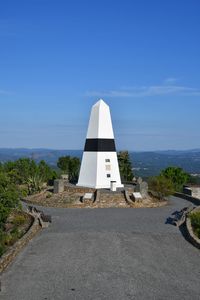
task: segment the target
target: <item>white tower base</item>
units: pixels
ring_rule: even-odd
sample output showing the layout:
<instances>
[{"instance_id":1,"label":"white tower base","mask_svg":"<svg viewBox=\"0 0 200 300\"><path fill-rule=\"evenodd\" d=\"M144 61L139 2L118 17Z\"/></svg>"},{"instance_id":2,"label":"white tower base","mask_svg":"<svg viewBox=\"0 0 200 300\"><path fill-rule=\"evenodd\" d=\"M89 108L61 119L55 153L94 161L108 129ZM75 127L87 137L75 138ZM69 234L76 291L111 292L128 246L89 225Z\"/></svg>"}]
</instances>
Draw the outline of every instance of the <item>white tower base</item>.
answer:
<instances>
[{"instance_id":1,"label":"white tower base","mask_svg":"<svg viewBox=\"0 0 200 300\"><path fill-rule=\"evenodd\" d=\"M83 155L81 168L80 172L79 179L77 186L89 187L97 189L110 188L111 184L111 181L116 181L116 187L119 188L125 186L121 184L120 174L119 173L119 169L115 167L118 166L117 156L116 152L84 152ZM109 160L111 162L105 162Z\"/></svg>"}]
</instances>

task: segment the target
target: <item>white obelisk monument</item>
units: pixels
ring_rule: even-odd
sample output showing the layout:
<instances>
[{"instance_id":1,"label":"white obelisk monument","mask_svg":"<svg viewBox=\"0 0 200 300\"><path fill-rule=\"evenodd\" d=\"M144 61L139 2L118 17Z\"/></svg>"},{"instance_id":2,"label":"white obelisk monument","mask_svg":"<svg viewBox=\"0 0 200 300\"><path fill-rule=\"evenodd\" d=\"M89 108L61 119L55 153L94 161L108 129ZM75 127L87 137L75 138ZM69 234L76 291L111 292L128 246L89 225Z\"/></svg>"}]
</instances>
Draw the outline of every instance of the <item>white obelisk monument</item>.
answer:
<instances>
[{"instance_id":1,"label":"white obelisk monument","mask_svg":"<svg viewBox=\"0 0 200 300\"><path fill-rule=\"evenodd\" d=\"M113 130L109 106L102 100L99 100L92 108L90 117L85 146L83 154L81 166L78 183L77 185L79 186L97 188L95 189L106 188L110 188L111 182L115 182L116 187L123 187L120 176L117 155L115 145Z\"/></svg>"}]
</instances>

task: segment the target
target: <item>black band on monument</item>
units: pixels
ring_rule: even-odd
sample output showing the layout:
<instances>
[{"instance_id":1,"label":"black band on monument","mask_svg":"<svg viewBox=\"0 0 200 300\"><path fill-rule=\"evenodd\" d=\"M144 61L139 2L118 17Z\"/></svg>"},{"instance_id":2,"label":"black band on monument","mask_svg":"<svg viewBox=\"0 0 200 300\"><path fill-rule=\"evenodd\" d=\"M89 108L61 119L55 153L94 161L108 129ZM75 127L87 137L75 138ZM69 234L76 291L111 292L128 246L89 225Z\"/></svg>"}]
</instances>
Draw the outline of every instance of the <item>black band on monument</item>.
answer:
<instances>
[{"instance_id":1,"label":"black band on monument","mask_svg":"<svg viewBox=\"0 0 200 300\"><path fill-rule=\"evenodd\" d=\"M114 139L86 139L86 141L84 151L87 152L116 152L115 142Z\"/></svg>"}]
</instances>

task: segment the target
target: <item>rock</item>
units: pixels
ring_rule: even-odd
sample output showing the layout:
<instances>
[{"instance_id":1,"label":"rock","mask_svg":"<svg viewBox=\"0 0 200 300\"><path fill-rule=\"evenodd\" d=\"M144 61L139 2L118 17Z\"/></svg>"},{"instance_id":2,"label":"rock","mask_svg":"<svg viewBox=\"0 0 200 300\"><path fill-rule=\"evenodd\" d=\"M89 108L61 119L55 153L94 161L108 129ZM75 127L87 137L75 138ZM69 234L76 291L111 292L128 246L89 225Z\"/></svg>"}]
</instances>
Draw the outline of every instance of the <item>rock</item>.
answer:
<instances>
[{"instance_id":1,"label":"rock","mask_svg":"<svg viewBox=\"0 0 200 300\"><path fill-rule=\"evenodd\" d=\"M140 184L144 181L143 180L140 176L137 180L137 183Z\"/></svg>"},{"instance_id":2,"label":"rock","mask_svg":"<svg viewBox=\"0 0 200 300\"><path fill-rule=\"evenodd\" d=\"M54 181L54 193L60 193L64 192L64 180L62 179L57 179L55 180Z\"/></svg>"},{"instance_id":3,"label":"rock","mask_svg":"<svg viewBox=\"0 0 200 300\"><path fill-rule=\"evenodd\" d=\"M67 183L69 182L69 178L68 174L63 174L61 175L61 179L62 179L66 182L64 183L68 182Z\"/></svg>"},{"instance_id":4,"label":"rock","mask_svg":"<svg viewBox=\"0 0 200 300\"><path fill-rule=\"evenodd\" d=\"M143 199L144 198L148 197L148 186L147 182L143 181L139 183L137 183L137 185L135 187L134 191L137 192L141 193Z\"/></svg>"}]
</instances>

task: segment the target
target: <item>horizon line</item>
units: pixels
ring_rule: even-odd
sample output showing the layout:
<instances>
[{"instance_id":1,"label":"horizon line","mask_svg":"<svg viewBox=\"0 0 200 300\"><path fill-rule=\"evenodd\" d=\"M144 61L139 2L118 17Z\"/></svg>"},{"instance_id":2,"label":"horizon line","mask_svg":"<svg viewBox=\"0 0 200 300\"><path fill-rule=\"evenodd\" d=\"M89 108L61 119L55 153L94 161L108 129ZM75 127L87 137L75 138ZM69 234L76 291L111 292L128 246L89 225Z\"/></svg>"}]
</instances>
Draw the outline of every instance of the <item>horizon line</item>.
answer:
<instances>
[{"instance_id":1,"label":"horizon line","mask_svg":"<svg viewBox=\"0 0 200 300\"><path fill-rule=\"evenodd\" d=\"M36 147L16 147L0 147L0 150L43 150L60 151L85 151L82 149L63 149L65 148L59 149L54 148ZM197 147L198 148L176 149L169 149L171 148L166 149L162 149L146 150L122 149L117 150L117 152L121 151L138 152L157 152L174 151L200 151L200 146L199 148Z\"/></svg>"}]
</instances>

